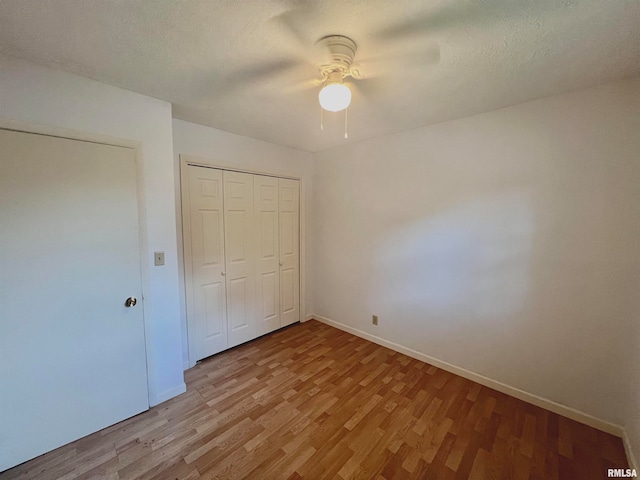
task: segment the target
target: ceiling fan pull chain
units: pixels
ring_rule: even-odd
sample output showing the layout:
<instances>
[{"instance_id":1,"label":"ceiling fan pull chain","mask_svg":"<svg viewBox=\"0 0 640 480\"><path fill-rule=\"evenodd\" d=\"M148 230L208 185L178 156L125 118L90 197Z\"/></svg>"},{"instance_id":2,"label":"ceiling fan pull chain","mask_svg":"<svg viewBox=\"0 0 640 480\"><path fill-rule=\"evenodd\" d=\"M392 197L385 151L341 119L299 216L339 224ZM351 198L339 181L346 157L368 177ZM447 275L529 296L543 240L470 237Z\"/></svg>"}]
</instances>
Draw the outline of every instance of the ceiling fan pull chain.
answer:
<instances>
[{"instance_id":1,"label":"ceiling fan pull chain","mask_svg":"<svg viewBox=\"0 0 640 480\"><path fill-rule=\"evenodd\" d=\"M345 108L345 131L344 138L347 139L348 137L348 129L347 131L348 123L348 108Z\"/></svg>"}]
</instances>

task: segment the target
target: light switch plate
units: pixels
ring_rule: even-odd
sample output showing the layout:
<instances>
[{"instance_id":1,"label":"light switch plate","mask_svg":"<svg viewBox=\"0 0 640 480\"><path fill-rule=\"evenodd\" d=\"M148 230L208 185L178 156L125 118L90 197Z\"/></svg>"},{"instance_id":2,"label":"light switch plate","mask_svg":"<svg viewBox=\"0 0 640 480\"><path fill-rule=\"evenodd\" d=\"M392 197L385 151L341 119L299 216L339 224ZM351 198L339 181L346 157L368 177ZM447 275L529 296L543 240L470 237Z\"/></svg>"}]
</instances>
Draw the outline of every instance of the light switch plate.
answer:
<instances>
[{"instance_id":1,"label":"light switch plate","mask_svg":"<svg viewBox=\"0 0 640 480\"><path fill-rule=\"evenodd\" d=\"M155 266L163 266L165 263L165 253L161 251L157 251L159 252L154 252L154 262Z\"/></svg>"}]
</instances>

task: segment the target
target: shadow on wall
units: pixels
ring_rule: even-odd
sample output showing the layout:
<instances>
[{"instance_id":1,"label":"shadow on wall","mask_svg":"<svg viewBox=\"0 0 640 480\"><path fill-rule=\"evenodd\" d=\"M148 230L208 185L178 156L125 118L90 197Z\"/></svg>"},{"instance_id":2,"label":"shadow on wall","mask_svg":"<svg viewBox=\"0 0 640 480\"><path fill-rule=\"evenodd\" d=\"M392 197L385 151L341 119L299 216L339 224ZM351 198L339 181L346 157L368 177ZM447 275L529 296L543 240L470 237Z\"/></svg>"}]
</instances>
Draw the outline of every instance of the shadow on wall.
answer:
<instances>
[{"instance_id":1,"label":"shadow on wall","mask_svg":"<svg viewBox=\"0 0 640 480\"><path fill-rule=\"evenodd\" d=\"M388 309L419 311L421 315L437 317L464 317L471 320L482 320L484 324L498 321L519 311L524 306L529 289L530 263L535 224L532 194L526 191L514 191L477 198L467 203L441 212L415 223L396 228L375 247L374 285L372 303L378 298L383 297L389 300Z\"/></svg>"}]
</instances>

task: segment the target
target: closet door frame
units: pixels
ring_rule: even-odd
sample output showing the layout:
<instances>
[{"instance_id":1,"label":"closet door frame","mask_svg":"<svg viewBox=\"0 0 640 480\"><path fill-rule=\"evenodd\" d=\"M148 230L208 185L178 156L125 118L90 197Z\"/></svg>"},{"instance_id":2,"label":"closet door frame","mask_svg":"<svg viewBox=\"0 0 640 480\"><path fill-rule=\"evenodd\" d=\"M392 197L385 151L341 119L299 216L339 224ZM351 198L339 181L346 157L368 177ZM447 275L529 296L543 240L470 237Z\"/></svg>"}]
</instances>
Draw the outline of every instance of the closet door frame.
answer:
<instances>
[{"instance_id":1,"label":"closet door frame","mask_svg":"<svg viewBox=\"0 0 640 480\"><path fill-rule=\"evenodd\" d=\"M286 171L265 168L249 165L241 165L204 158L190 155L180 154L180 174L182 217L182 252L179 252L179 258L183 261L184 281L184 291L185 309L182 313L186 315L188 346L188 365L184 365L185 370L196 365L195 332L190 313L193 311L192 299L189 292L193 291L191 257L190 212L188 173L188 167L193 166L275 177L296 180L300 181L299 216L300 233L299 246L299 268L300 322L306 321L306 266L305 203L306 185L302 176Z\"/></svg>"}]
</instances>

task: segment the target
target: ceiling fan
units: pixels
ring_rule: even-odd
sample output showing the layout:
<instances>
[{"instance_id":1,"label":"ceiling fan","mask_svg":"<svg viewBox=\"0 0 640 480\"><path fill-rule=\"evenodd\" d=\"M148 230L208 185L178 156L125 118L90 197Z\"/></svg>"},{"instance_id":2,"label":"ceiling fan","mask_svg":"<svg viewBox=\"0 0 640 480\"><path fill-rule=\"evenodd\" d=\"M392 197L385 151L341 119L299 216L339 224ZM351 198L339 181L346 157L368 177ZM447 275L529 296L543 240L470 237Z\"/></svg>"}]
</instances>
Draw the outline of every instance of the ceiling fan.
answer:
<instances>
[{"instance_id":1,"label":"ceiling fan","mask_svg":"<svg viewBox=\"0 0 640 480\"><path fill-rule=\"evenodd\" d=\"M421 11L407 17L398 23L369 28L363 41L371 43L368 52L375 51L373 58L369 52L356 61L357 44L352 38L338 34L327 35L314 42L310 32L318 30L317 26L325 24L328 20L327 14L329 10L321 0L276 0L287 6L284 11L270 18L270 22L290 40L285 43L288 52L276 60L268 61L260 65L252 65L243 70L236 71L226 79L220 79L216 94L221 96L245 86L269 85L276 84L279 89L316 90L323 109L329 111L342 111L350 104L352 93L358 92L358 97L372 99L380 98L380 93L393 86L392 82L385 82L385 78L395 78L398 72L405 73L412 70L420 75L429 71L429 67L440 63L440 47L433 35L464 26L481 27L514 18L520 18L524 9L540 4L550 11L557 7L558 0L513 0L506 3L502 0L463 0L430 3ZM295 85L287 83L289 74L297 78ZM312 74L313 69L319 72L318 77Z\"/></svg>"},{"instance_id":2,"label":"ceiling fan","mask_svg":"<svg viewBox=\"0 0 640 480\"><path fill-rule=\"evenodd\" d=\"M327 52L325 63L318 65L322 79L323 86L319 92L319 103L324 110L335 112L346 109L351 101L351 90L343 82L345 78L350 77L357 79L363 79L358 66L353 63L357 48L356 43L348 37L340 35L330 35L320 39L316 44Z\"/></svg>"},{"instance_id":3,"label":"ceiling fan","mask_svg":"<svg viewBox=\"0 0 640 480\"><path fill-rule=\"evenodd\" d=\"M440 59L440 48L435 42L429 42L427 46L417 51L400 48L393 51L356 61L357 44L354 40L344 35L333 34L322 37L315 42L316 52L316 61L314 65L319 72L320 78L305 82L303 86L307 88L319 88L319 98L320 104L324 110L332 112L342 111L349 106L352 92L357 92L362 97L372 99L381 93L387 85L383 77L389 78L398 72L405 72L411 68L424 68L438 63Z\"/></svg>"},{"instance_id":4,"label":"ceiling fan","mask_svg":"<svg viewBox=\"0 0 640 480\"><path fill-rule=\"evenodd\" d=\"M294 34L296 41L287 42L289 52L280 58L235 71L226 78L219 78L215 96L222 97L246 87L275 84L285 91L315 90L320 88L327 101L323 101L325 110L334 112L344 110L352 92L356 92L365 98L375 98L385 87L384 77L389 77L400 71L424 67L438 63L440 59L440 48L435 42L430 42L427 46L417 50L403 47L384 51L371 57L356 61L357 44L352 38L338 34L327 35L312 43L306 38L300 39ZM279 17L274 17L281 29L290 33L296 31L286 23L283 29ZM342 104L331 103L327 98L336 98L341 91ZM287 80L292 74L298 79L293 83Z\"/></svg>"},{"instance_id":5,"label":"ceiling fan","mask_svg":"<svg viewBox=\"0 0 640 480\"><path fill-rule=\"evenodd\" d=\"M345 110L351 102L352 93L357 94L355 98L378 99L381 92L389 92L394 83L389 80L400 72L405 73L410 70L424 72L440 61L440 47L433 37L428 37L416 42L416 34L427 33L436 29L434 24L442 16L431 10L427 17L411 18L400 24L369 30L361 41L367 42L368 51L363 49L356 62L357 44L355 40L338 32L312 39L313 31L318 32L318 25L323 25L331 18L327 16L328 10L320 0L275 0L286 6L284 10L267 21L287 39L278 58L258 64L253 64L217 80L216 97L225 97L234 91L276 85L279 92L290 92L304 90L315 90L323 110L334 112ZM313 75L314 69L319 75Z\"/></svg>"},{"instance_id":6,"label":"ceiling fan","mask_svg":"<svg viewBox=\"0 0 640 480\"><path fill-rule=\"evenodd\" d=\"M290 40L285 44L288 52L277 60L268 61L260 65L249 66L244 70L238 71L218 85L217 94L224 95L232 90L249 87L276 85L279 91L311 90L316 92L321 108L321 129L322 125L322 112L345 112L345 117L353 96L375 101L381 97L381 92L392 94L394 83L389 80L395 78L399 72L405 73L411 70L421 75L440 62L440 46L433 37L434 33L449 29L455 25L472 21L476 24L494 21L499 3L501 15L505 15L505 8L499 0L486 0L481 8L472 0L444 3L431 7L423 13L412 16L397 24L384 26L365 33L371 44L363 57L357 58L358 46L355 40L343 34L332 34L323 36L314 42L310 32L319 30L314 25L323 24L326 20L323 4L317 0L279 0L289 6L285 11L269 19L276 28ZM292 77L297 77L293 83L288 81ZM514 0L516 4L528 0Z\"/></svg>"},{"instance_id":7,"label":"ceiling fan","mask_svg":"<svg viewBox=\"0 0 640 480\"><path fill-rule=\"evenodd\" d=\"M320 54L320 60L315 65L319 72L321 78L304 82L303 87L318 89L318 98L320 106L320 128L324 131L323 116L323 111L334 112L345 111L345 138L348 138L347 127L347 110L352 100L352 90L370 97L371 95L364 94L363 90L377 90L382 85L376 81L376 75L370 76L365 76L366 64L355 63L357 48L356 42L347 36L335 34L322 37L315 44L316 49ZM383 62L392 71L393 67L388 64L398 60L403 61L407 60L406 55L396 56L392 59L379 58L370 60L370 63ZM429 48L428 62L433 63L439 61L439 48L431 44Z\"/></svg>"},{"instance_id":8,"label":"ceiling fan","mask_svg":"<svg viewBox=\"0 0 640 480\"><path fill-rule=\"evenodd\" d=\"M335 108L348 104L349 93L341 84L370 98L377 96L386 85L380 78L394 76L399 72L419 69L420 73L428 71L428 67L440 62L440 45L434 40L434 35L465 27L480 28L523 17L523 12L529 12L533 8L543 8L550 12L569 0L512 0L508 2L501 0L457 0L453 1L424 2L424 7L413 14L405 16L400 22L372 27L367 33L368 40L375 40L377 50L374 58L358 58L358 64L354 63L357 46L352 39L342 35L327 35L314 42L326 60L315 63L322 77L319 81L305 83L315 88L322 85L322 92L337 96L341 92L342 103L326 104ZM315 27L328 21L327 12L331 10L321 0L277 0L288 8L269 20L290 39L289 45L298 45L298 63L309 63L310 46L313 39L308 37L310 31L319 31ZM344 82L349 76L356 82ZM422 3L418 0L414 0L417 5Z\"/></svg>"}]
</instances>

